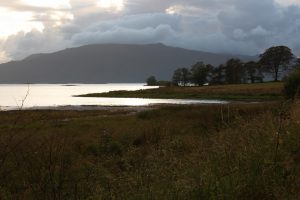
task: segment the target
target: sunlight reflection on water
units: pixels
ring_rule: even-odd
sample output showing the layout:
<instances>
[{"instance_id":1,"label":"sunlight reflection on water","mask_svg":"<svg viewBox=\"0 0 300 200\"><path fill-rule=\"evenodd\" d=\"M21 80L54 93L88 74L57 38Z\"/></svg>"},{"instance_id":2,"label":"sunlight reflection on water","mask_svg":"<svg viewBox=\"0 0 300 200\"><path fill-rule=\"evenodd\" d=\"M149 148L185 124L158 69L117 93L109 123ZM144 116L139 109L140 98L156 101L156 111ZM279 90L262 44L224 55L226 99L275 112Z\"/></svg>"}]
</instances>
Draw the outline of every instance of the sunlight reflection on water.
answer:
<instances>
[{"instance_id":1,"label":"sunlight reflection on water","mask_svg":"<svg viewBox=\"0 0 300 200\"><path fill-rule=\"evenodd\" d=\"M152 99L130 98L98 98L76 97L72 96L77 95L91 93L98 93L119 90L135 90L157 88L155 87L144 86L144 84L80 84L72 85L50 84L41 84L27 85L23 84L11 85L0 85L0 106L2 110L13 109L17 109L22 103L22 102L26 96L23 107L25 108L38 107L46 107L69 106L91 105L104 106L146 106L156 104L203 104L207 103L214 104L228 103L223 101L207 100L191 100L169 99ZM27 92L28 92L28 96L26 97Z\"/></svg>"}]
</instances>

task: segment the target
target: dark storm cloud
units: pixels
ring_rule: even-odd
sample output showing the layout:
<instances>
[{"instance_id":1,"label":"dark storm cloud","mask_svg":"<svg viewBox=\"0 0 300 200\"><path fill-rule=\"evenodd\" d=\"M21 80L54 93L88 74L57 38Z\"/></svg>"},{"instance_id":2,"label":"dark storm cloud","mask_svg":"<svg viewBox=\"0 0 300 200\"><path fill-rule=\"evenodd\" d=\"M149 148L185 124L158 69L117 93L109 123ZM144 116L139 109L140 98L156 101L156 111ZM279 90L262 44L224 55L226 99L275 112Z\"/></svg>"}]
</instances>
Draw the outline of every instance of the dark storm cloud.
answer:
<instances>
[{"instance_id":1,"label":"dark storm cloud","mask_svg":"<svg viewBox=\"0 0 300 200\"><path fill-rule=\"evenodd\" d=\"M62 22L63 25L54 27L55 22L48 23L43 33L34 32L26 34L22 33L11 37L7 40L4 51L11 57L20 59L30 53L47 52L73 46L96 43L137 43L141 44L162 42L168 45L207 51L237 54L258 54L272 45L289 45L296 54L300 54L300 14L300 7L296 5L286 6L277 3L273 0L253 0L249 1L233 0L151 0L129 0L125 2L124 9L119 12L109 11L96 7L96 0L70 0L71 9L67 12L73 16L73 20L66 20ZM51 21L46 15L37 15L36 19L45 23ZM26 49L32 49L29 51L22 51ZM9 46L14 43L14 48Z\"/></svg>"},{"instance_id":2,"label":"dark storm cloud","mask_svg":"<svg viewBox=\"0 0 300 200\"><path fill-rule=\"evenodd\" d=\"M138 15L134 15L128 16L114 20L96 23L91 25L87 27L82 31L76 34L72 38L72 42L75 44L83 44L91 42L93 43L98 42L120 42L124 43L129 42L134 42L135 38L137 39L136 43L146 43L151 42L160 41L167 37L173 35L169 35L172 31L175 33L179 32L181 27L180 26L181 21L180 16L173 16L165 14L143 14ZM153 37L152 41L148 40ZM145 37L145 41L143 41L143 37Z\"/></svg>"}]
</instances>

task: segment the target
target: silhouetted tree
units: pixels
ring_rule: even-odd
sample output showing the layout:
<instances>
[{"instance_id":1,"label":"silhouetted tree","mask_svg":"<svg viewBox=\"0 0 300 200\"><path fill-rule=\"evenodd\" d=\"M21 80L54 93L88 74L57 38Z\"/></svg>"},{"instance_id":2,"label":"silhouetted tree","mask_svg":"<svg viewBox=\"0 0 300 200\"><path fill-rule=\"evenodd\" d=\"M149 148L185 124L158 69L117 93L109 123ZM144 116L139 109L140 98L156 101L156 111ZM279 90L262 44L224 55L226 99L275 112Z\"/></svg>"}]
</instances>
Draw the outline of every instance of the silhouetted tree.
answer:
<instances>
[{"instance_id":1,"label":"silhouetted tree","mask_svg":"<svg viewBox=\"0 0 300 200\"><path fill-rule=\"evenodd\" d=\"M202 62L198 62L192 66L191 69L191 80L194 84L198 85L202 85L208 82L208 79L211 74L213 67L212 65L206 65Z\"/></svg>"},{"instance_id":2,"label":"silhouetted tree","mask_svg":"<svg viewBox=\"0 0 300 200\"><path fill-rule=\"evenodd\" d=\"M229 60L228 60L225 66L225 77L226 83L231 84L238 84L244 82L245 82L245 71L243 68L243 63L238 59L231 59Z\"/></svg>"},{"instance_id":3,"label":"silhouetted tree","mask_svg":"<svg viewBox=\"0 0 300 200\"><path fill-rule=\"evenodd\" d=\"M294 67L298 69L300 69L300 58L298 58L295 63L295 66Z\"/></svg>"},{"instance_id":4,"label":"silhouetted tree","mask_svg":"<svg viewBox=\"0 0 300 200\"><path fill-rule=\"evenodd\" d=\"M173 74L172 79L172 84L176 86L178 86L180 82L181 78L181 70L180 69L176 69Z\"/></svg>"},{"instance_id":5,"label":"silhouetted tree","mask_svg":"<svg viewBox=\"0 0 300 200\"><path fill-rule=\"evenodd\" d=\"M247 79L251 81L251 83L255 83L256 81L261 82L263 82L263 75L260 69L260 65L257 62L251 61L246 63L245 62L244 67L245 68L247 75Z\"/></svg>"},{"instance_id":6,"label":"silhouetted tree","mask_svg":"<svg viewBox=\"0 0 300 200\"><path fill-rule=\"evenodd\" d=\"M189 81L190 81L191 73L189 69L185 68L180 68L176 70L175 70L172 78L172 82L173 84L179 86L177 85L183 84L181 85L186 86Z\"/></svg>"},{"instance_id":7,"label":"silhouetted tree","mask_svg":"<svg viewBox=\"0 0 300 200\"><path fill-rule=\"evenodd\" d=\"M155 77L156 76L150 76L149 79L148 77L146 81L148 86L153 86L157 85L157 81Z\"/></svg>"},{"instance_id":8,"label":"silhouetted tree","mask_svg":"<svg viewBox=\"0 0 300 200\"><path fill-rule=\"evenodd\" d=\"M282 66L282 68L286 67L294 57L294 56L291 51L291 49L285 46L276 46L268 49L262 54L260 56L260 60L259 62L272 72L274 73L274 81L278 81L279 70Z\"/></svg>"},{"instance_id":9,"label":"silhouetted tree","mask_svg":"<svg viewBox=\"0 0 300 200\"><path fill-rule=\"evenodd\" d=\"M223 84L225 80L225 69L224 65L220 65L217 67L212 69L211 82L213 84Z\"/></svg>"}]
</instances>

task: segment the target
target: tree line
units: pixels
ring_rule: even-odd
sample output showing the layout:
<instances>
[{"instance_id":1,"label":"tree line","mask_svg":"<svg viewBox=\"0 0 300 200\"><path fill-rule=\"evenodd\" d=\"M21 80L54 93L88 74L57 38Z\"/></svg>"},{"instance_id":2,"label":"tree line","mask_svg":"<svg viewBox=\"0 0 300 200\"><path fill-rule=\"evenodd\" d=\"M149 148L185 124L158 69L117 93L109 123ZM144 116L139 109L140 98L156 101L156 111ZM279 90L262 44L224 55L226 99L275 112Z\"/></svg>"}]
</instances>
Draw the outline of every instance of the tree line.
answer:
<instances>
[{"instance_id":1,"label":"tree line","mask_svg":"<svg viewBox=\"0 0 300 200\"><path fill-rule=\"evenodd\" d=\"M264 77L259 65L257 62L252 61L244 63L239 59L234 59L232 58L225 63L217 67L215 67L209 64L206 64L202 62L198 62L189 68L179 68L175 70L172 79L172 84L177 85L186 86L191 84L198 86L206 84L235 84L246 83L250 81L252 83L258 82L262 82Z\"/></svg>"},{"instance_id":2,"label":"tree line","mask_svg":"<svg viewBox=\"0 0 300 200\"><path fill-rule=\"evenodd\" d=\"M258 61L250 61L245 63L238 59L233 58L228 60L225 64L222 64L217 67L202 62L198 62L193 65L189 68L183 67L175 70L172 77L171 84L176 86L180 85L181 86L193 85L198 86L206 84L233 84L250 83L263 82L264 78L264 73L269 73L273 74L274 81L279 81L280 72L288 68L289 66L300 67L300 59L295 57L290 48L285 46L276 46L268 49L262 54L260 56ZM158 83L153 75L147 79L148 85L154 85Z\"/></svg>"},{"instance_id":3,"label":"tree line","mask_svg":"<svg viewBox=\"0 0 300 200\"><path fill-rule=\"evenodd\" d=\"M274 81L278 81L279 77L280 71L285 69L292 64L292 62L296 58L289 47L283 46L276 46L268 49L262 54L260 55L260 59L257 61L250 61L245 63L238 59L233 58L228 60L225 64L222 64L217 67L202 62L198 62L189 68L179 68L175 70L173 75L172 80L173 85L180 85L185 86L189 84L196 85L202 85L207 83L212 84L233 84L250 83L263 82L264 78L264 72L272 73L274 77ZM300 59L298 59L294 65L300 65Z\"/></svg>"}]
</instances>

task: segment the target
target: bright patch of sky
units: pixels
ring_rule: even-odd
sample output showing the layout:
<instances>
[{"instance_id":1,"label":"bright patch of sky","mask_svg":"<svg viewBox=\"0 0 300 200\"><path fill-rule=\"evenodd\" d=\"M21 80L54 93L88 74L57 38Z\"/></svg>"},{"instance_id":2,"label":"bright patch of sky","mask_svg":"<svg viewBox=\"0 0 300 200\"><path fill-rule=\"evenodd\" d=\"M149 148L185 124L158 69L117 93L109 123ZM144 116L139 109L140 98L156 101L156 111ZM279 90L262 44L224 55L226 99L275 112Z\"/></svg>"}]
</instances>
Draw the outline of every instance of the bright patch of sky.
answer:
<instances>
[{"instance_id":1,"label":"bright patch of sky","mask_svg":"<svg viewBox=\"0 0 300 200\"><path fill-rule=\"evenodd\" d=\"M41 31L45 28L42 22L34 21L33 18L34 17L32 12L19 12L0 7L0 26L1 27L0 37L6 37L10 35L14 34L20 31L28 32L34 29Z\"/></svg>"},{"instance_id":2,"label":"bright patch of sky","mask_svg":"<svg viewBox=\"0 0 300 200\"><path fill-rule=\"evenodd\" d=\"M38 7L56 8L68 8L72 7L70 5L70 1L68 0L22 0L25 4Z\"/></svg>"},{"instance_id":3,"label":"bright patch of sky","mask_svg":"<svg viewBox=\"0 0 300 200\"><path fill-rule=\"evenodd\" d=\"M170 7L165 10L167 14L178 14L187 16L192 15L198 15L202 13L203 11L203 9L198 7L187 6L179 5L175 5Z\"/></svg>"},{"instance_id":4,"label":"bright patch of sky","mask_svg":"<svg viewBox=\"0 0 300 200\"><path fill-rule=\"evenodd\" d=\"M124 1L122 0L99 0L98 5L99 7L110 10L115 11L121 11L124 7Z\"/></svg>"},{"instance_id":5,"label":"bright patch of sky","mask_svg":"<svg viewBox=\"0 0 300 200\"><path fill-rule=\"evenodd\" d=\"M276 0L276 2L280 4L285 6L296 5L300 5L300 0Z\"/></svg>"}]
</instances>

